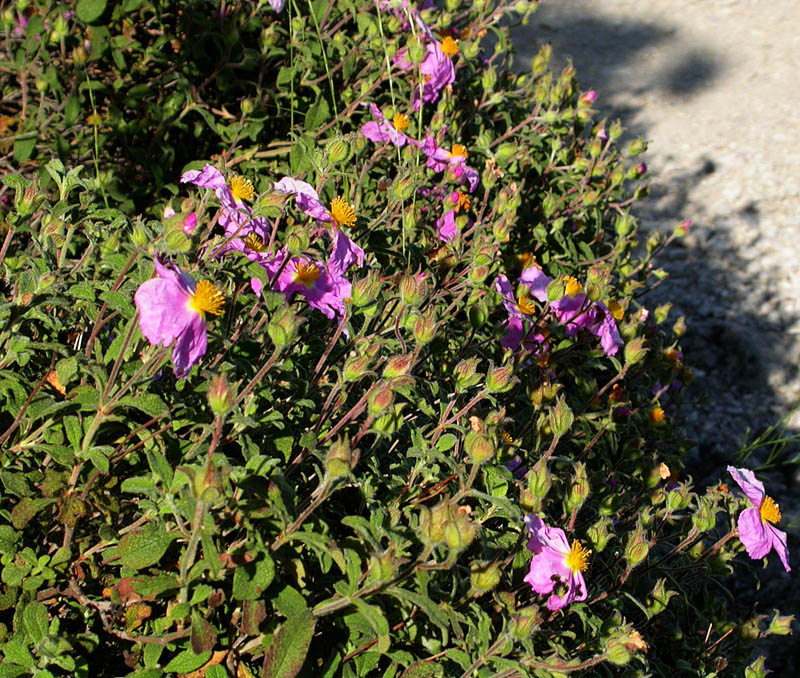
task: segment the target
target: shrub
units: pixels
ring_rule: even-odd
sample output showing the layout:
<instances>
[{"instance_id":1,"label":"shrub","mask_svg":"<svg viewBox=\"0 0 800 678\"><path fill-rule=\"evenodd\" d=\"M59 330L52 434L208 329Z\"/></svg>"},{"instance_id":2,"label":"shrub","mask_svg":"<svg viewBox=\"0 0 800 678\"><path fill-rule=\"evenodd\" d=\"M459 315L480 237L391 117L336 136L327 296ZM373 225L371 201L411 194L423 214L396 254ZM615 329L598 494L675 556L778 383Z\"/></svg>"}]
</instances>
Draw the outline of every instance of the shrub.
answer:
<instances>
[{"instance_id":1,"label":"shrub","mask_svg":"<svg viewBox=\"0 0 800 678\"><path fill-rule=\"evenodd\" d=\"M536 9L531 3L457 2L420 11L401 2L289 2L280 14L264 3L173 3L168 13L147 2L84 2L65 20L63 9L19 4L6 19L18 70L41 68L39 118L17 111L13 154L26 172L7 177L2 250L0 465L0 649L5 657L0 676L295 676L551 676L591 669L599 675L712 675L747 665L753 639L789 631L790 617L736 616L724 589L738 551L736 516L749 503L722 484L700 491L681 473L684 441L670 421L689 373L678 345L684 321L668 326L669 307L647 310L639 298L664 275L650 261L665 243L654 237L637 255L637 224L628 207L647 190L637 158L643 141L618 149L621 126L593 119L594 92L580 90L571 67L554 77L544 46L526 74L514 71L503 17ZM91 92L92 125L51 124ZM159 93L155 105L140 111L132 91L144 85ZM763 495L750 491L750 517L765 516ZM132 210L150 195L149 219ZM153 138L147 153L125 142ZM762 659L747 670L763 675Z\"/></svg>"}]
</instances>

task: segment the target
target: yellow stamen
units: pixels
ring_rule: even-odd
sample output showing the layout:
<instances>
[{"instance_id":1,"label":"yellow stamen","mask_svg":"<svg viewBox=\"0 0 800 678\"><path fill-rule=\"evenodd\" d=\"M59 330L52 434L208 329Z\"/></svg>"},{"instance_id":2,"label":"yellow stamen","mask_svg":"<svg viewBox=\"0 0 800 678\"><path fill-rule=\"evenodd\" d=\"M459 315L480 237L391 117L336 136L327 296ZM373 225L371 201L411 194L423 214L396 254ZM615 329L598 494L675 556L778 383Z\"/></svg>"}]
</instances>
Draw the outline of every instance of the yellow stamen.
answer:
<instances>
[{"instance_id":1,"label":"yellow stamen","mask_svg":"<svg viewBox=\"0 0 800 678\"><path fill-rule=\"evenodd\" d=\"M517 300L518 310L525 315L531 315L537 312L537 308L533 300L526 296L520 295Z\"/></svg>"},{"instance_id":2,"label":"yellow stamen","mask_svg":"<svg viewBox=\"0 0 800 678\"><path fill-rule=\"evenodd\" d=\"M471 201L468 195L460 191L457 192L458 198L458 202L456 206L456 210L469 210L471 206Z\"/></svg>"},{"instance_id":3,"label":"yellow stamen","mask_svg":"<svg viewBox=\"0 0 800 678\"><path fill-rule=\"evenodd\" d=\"M303 285L307 288L311 288L321 275L321 268L312 262L304 262L302 261L295 264L294 281Z\"/></svg>"},{"instance_id":4,"label":"yellow stamen","mask_svg":"<svg viewBox=\"0 0 800 678\"><path fill-rule=\"evenodd\" d=\"M335 197L331 203L330 214L337 226L345 226L352 227L356 222L356 214L354 208L348 204L344 198L340 197Z\"/></svg>"},{"instance_id":5,"label":"yellow stamen","mask_svg":"<svg viewBox=\"0 0 800 678\"><path fill-rule=\"evenodd\" d=\"M502 431L501 436L503 442L508 445L512 445L514 441L512 436L507 432L506 431Z\"/></svg>"},{"instance_id":6,"label":"yellow stamen","mask_svg":"<svg viewBox=\"0 0 800 678\"><path fill-rule=\"evenodd\" d=\"M207 313L214 315L220 315L222 314L225 301L222 292L217 289L211 282L203 280L197 283L196 288L189 301L189 308L203 316Z\"/></svg>"},{"instance_id":7,"label":"yellow stamen","mask_svg":"<svg viewBox=\"0 0 800 678\"><path fill-rule=\"evenodd\" d=\"M624 310L622 306L615 300L610 300L608 304L608 308L612 315L614 319L619 321L623 319L624 315Z\"/></svg>"},{"instance_id":8,"label":"yellow stamen","mask_svg":"<svg viewBox=\"0 0 800 678\"><path fill-rule=\"evenodd\" d=\"M571 569L573 573L583 572L588 569L588 561L591 551L584 548L578 541L572 542L569 554L565 558L566 565Z\"/></svg>"},{"instance_id":9,"label":"yellow stamen","mask_svg":"<svg viewBox=\"0 0 800 678\"><path fill-rule=\"evenodd\" d=\"M466 158L468 155L468 150L464 145L460 144L454 144L450 152L450 157L459 156Z\"/></svg>"},{"instance_id":10,"label":"yellow stamen","mask_svg":"<svg viewBox=\"0 0 800 678\"><path fill-rule=\"evenodd\" d=\"M765 496L762 502L759 510L762 521L773 523L778 523L782 517L778 504L769 496Z\"/></svg>"},{"instance_id":11,"label":"yellow stamen","mask_svg":"<svg viewBox=\"0 0 800 678\"><path fill-rule=\"evenodd\" d=\"M656 406L650 412L649 418L651 422L655 425L660 425L664 423L665 419L665 413L662 407Z\"/></svg>"},{"instance_id":12,"label":"yellow stamen","mask_svg":"<svg viewBox=\"0 0 800 678\"><path fill-rule=\"evenodd\" d=\"M441 48L444 54L451 57L456 55L459 51L459 46L457 41L450 36L446 36L442 41Z\"/></svg>"},{"instance_id":13,"label":"yellow stamen","mask_svg":"<svg viewBox=\"0 0 800 678\"><path fill-rule=\"evenodd\" d=\"M581 283L577 281L574 277L569 276L565 276L563 280L565 287L566 294L571 298L583 291Z\"/></svg>"},{"instance_id":14,"label":"yellow stamen","mask_svg":"<svg viewBox=\"0 0 800 678\"><path fill-rule=\"evenodd\" d=\"M396 130L402 132L408 128L410 123L406 115L400 113L396 113L393 118L392 123Z\"/></svg>"},{"instance_id":15,"label":"yellow stamen","mask_svg":"<svg viewBox=\"0 0 800 678\"><path fill-rule=\"evenodd\" d=\"M247 178L237 175L232 178L230 183L232 195L236 201L252 200L255 194L253 184Z\"/></svg>"},{"instance_id":16,"label":"yellow stamen","mask_svg":"<svg viewBox=\"0 0 800 678\"><path fill-rule=\"evenodd\" d=\"M248 250L258 253L262 253L266 251L267 247L263 239L256 234L252 232L243 237L243 243Z\"/></svg>"}]
</instances>

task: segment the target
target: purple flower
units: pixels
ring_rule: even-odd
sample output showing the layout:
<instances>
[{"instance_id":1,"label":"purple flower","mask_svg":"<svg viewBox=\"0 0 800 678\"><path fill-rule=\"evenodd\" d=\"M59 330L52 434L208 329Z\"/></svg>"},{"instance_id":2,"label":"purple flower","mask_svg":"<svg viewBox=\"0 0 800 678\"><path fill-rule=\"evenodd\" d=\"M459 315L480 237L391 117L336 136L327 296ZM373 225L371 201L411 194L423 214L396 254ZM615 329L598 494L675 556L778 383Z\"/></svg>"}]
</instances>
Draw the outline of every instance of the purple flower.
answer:
<instances>
[{"instance_id":1,"label":"purple flower","mask_svg":"<svg viewBox=\"0 0 800 678\"><path fill-rule=\"evenodd\" d=\"M588 567L588 558L591 552L587 550L576 540L570 545L563 530L546 526L537 515L525 515L525 522L531 534L527 548L535 554L531 561L529 574L523 579L539 594L551 594L547 601L547 609L558 610L577 600L582 601L587 598L587 591L583 573ZM555 592L556 586L560 589Z\"/></svg>"},{"instance_id":2,"label":"purple flower","mask_svg":"<svg viewBox=\"0 0 800 678\"><path fill-rule=\"evenodd\" d=\"M245 204L245 200L252 200L254 196L254 189L251 182L244 177L236 175L232 177L229 185L219 170L211 165L206 165L202 171L192 170L185 172L181 177L181 183L189 183L214 191L221 204L221 209L218 221L228 238L237 237L226 245L225 251L232 249L243 250L247 249L244 243L245 236L252 233L251 241L259 240L262 244L269 240L270 227L265 218L253 218L251 209Z\"/></svg>"},{"instance_id":3,"label":"purple flower","mask_svg":"<svg viewBox=\"0 0 800 678\"><path fill-rule=\"evenodd\" d=\"M271 7L276 13L280 13L284 8L285 0L268 0Z\"/></svg>"},{"instance_id":4,"label":"purple flower","mask_svg":"<svg viewBox=\"0 0 800 678\"><path fill-rule=\"evenodd\" d=\"M422 103L432 103L438 100L441 90L455 81L455 69L451 59L442 48L442 44L437 41L431 41L426 46L426 56L420 65L420 72L423 76L424 81L422 95ZM415 88L413 110L418 110L420 106L419 89Z\"/></svg>"},{"instance_id":5,"label":"purple flower","mask_svg":"<svg viewBox=\"0 0 800 678\"><path fill-rule=\"evenodd\" d=\"M455 218L456 210L452 209L445 212L443 216L436 220L437 238L444 242L448 242L454 238L458 233L458 229L455 222Z\"/></svg>"},{"instance_id":6,"label":"purple flower","mask_svg":"<svg viewBox=\"0 0 800 678\"><path fill-rule=\"evenodd\" d=\"M426 166L436 172L441 172L450 168L455 178L463 185L467 185L470 193L474 191L480 181L478 172L466 164L466 160L468 152L465 146L456 143L450 151L437 145L434 137L430 135L418 144L420 148L427 157Z\"/></svg>"},{"instance_id":7,"label":"purple flower","mask_svg":"<svg viewBox=\"0 0 800 678\"><path fill-rule=\"evenodd\" d=\"M171 346L174 342L172 358L176 377L185 377L193 366L201 360L207 350L206 314L220 315L223 311L224 296L210 281L196 281L173 264L165 265L156 254L155 269L158 276L143 283L135 293L135 302L139 312L139 325L143 335L153 345Z\"/></svg>"},{"instance_id":8,"label":"purple flower","mask_svg":"<svg viewBox=\"0 0 800 678\"><path fill-rule=\"evenodd\" d=\"M377 143L381 143L389 141L397 147L402 147L409 141L408 137L404 134L404 130L408 128L409 124L408 118L403 114L396 114L392 120L385 118L378 107L374 104L369 104L370 111L376 120L365 124L361 127L362 134L368 139Z\"/></svg>"},{"instance_id":9,"label":"purple flower","mask_svg":"<svg viewBox=\"0 0 800 678\"><path fill-rule=\"evenodd\" d=\"M582 286L574 278L565 277L565 288L567 293L560 299L549 304L558 322L566 326L567 336L573 337L582 329L586 329L592 334L600 338L602 348L607 355L615 355L623 344L613 316L606 306L600 302L589 302L588 297L582 291ZM547 302L547 287L553 280L535 265L523 270L520 279L530 290L532 296L542 303Z\"/></svg>"},{"instance_id":10,"label":"purple flower","mask_svg":"<svg viewBox=\"0 0 800 678\"><path fill-rule=\"evenodd\" d=\"M505 275L499 275L495 283L495 288L502 298L504 306L509 315L506 322L507 332L501 341L501 347L517 350L522 342L524 334L524 324L528 324L527 318L538 310L528 297L522 296L518 299L515 298L510 282ZM546 336L541 333L537 333L532 336L525 336L525 348L535 354L539 354L546 350Z\"/></svg>"},{"instance_id":11,"label":"purple flower","mask_svg":"<svg viewBox=\"0 0 800 678\"><path fill-rule=\"evenodd\" d=\"M765 494L763 483L755 478L753 472L747 469L728 466L727 469L754 507L741 511L738 520L739 537L751 559L762 559L774 548L787 572L791 571L788 561L787 534L772 525L779 522L782 516L778 506L772 498Z\"/></svg>"}]
</instances>

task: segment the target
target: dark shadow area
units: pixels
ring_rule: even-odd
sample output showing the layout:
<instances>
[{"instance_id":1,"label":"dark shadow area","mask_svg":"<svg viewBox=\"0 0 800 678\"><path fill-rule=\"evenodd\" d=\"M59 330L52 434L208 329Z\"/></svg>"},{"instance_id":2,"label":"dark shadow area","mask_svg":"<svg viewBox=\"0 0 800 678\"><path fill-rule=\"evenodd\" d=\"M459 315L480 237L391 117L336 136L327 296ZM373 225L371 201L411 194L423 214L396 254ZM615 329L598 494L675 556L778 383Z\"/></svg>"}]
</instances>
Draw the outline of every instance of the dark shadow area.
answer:
<instances>
[{"instance_id":1,"label":"dark shadow area","mask_svg":"<svg viewBox=\"0 0 800 678\"><path fill-rule=\"evenodd\" d=\"M777 307L781 291L748 252L764 216L755 202L721 216L708 214L691 196L718 168L711 149L691 166L680 160L678 139L674 148L659 149L672 168L651 167L650 196L635 206L644 242L652 230L669 235L677 223L688 217L693 222L689 236L677 242L656 260L655 265L669 272L669 277L639 299L648 309L672 301L671 322L684 315L688 329L681 342L685 362L695 370L696 380L685 390L682 411L674 413L689 438L695 441L685 472L701 487L721 481L735 487L725 469L745 439L752 439L791 411L792 405L776 391L776 384L797 380L800 355L797 338L785 331L799 319ZM569 60L573 61L582 90L596 90L599 117L620 118L626 129L625 139L649 135L642 109L653 96L687 100L712 87L728 65L701 47L688 44L675 26L630 20L618 21L602 14L587 15L576 10L573 2L544 2L527 27L516 27L514 37L518 68L525 69L542 44L551 43L553 51L552 70L557 74ZM800 611L800 593L772 553L761 591L756 591L746 565L731 586L737 608L744 613L752 609L771 618L773 607L788 615ZM786 516L797 516L800 503L797 466L784 466L758 473ZM800 646L779 638L759 645L759 651L768 655L768 666L780 675L792 675L800 666ZM792 562L800 566L797 526L786 519L781 527L788 530ZM746 463L752 468L765 459L766 451L759 451ZM751 563L759 571L760 561Z\"/></svg>"}]
</instances>

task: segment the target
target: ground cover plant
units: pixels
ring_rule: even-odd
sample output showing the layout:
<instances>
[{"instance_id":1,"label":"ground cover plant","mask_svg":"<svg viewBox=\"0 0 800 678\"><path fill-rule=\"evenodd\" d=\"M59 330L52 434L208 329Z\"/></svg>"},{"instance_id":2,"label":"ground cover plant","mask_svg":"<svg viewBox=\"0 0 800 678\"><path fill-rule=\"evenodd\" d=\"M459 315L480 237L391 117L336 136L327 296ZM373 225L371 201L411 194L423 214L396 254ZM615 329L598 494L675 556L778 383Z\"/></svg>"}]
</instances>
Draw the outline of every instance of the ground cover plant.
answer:
<instances>
[{"instance_id":1,"label":"ground cover plant","mask_svg":"<svg viewBox=\"0 0 800 678\"><path fill-rule=\"evenodd\" d=\"M688 445L672 422L690 377L678 343L686 325L665 306L648 308L646 292L663 278L652 257L690 225L677 221L674 235L640 244L630 205L648 189L642 139L621 147L619 124L595 118L595 91L580 89L572 67L553 75L546 45L525 72L515 70L505 27L536 8L530 2L153 2L81 0L73 5L23 2L4 5L3 158L0 342L0 676L396 676L765 675L765 660L751 653L755 640L791 629L791 616L739 613L727 587L734 566L774 557L790 570L779 508L749 469L735 466L713 487L696 488L681 462Z\"/></svg>"}]
</instances>

